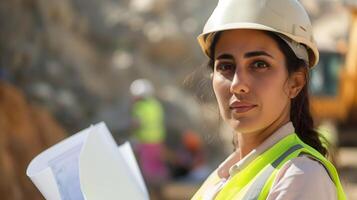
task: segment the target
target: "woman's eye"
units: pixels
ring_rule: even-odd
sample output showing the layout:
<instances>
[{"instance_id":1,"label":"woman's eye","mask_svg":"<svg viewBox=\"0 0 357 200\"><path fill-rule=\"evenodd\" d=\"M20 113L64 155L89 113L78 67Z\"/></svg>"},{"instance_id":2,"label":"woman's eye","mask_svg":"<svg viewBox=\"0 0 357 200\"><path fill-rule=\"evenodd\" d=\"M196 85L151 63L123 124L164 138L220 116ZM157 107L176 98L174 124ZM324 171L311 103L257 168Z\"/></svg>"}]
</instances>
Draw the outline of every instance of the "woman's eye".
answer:
<instances>
[{"instance_id":1,"label":"woman's eye","mask_svg":"<svg viewBox=\"0 0 357 200\"><path fill-rule=\"evenodd\" d=\"M234 70L234 65L231 63L218 63L216 66L216 70L219 71L224 72Z\"/></svg>"},{"instance_id":2,"label":"woman's eye","mask_svg":"<svg viewBox=\"0 0 357 200\"><path fill-rule=\"evenodd\" d=\"M269 64L263 61L255 61L257 62L253 62L252 67L255 69L264 69L269 67Z\"/></svg>"}]
</instances>

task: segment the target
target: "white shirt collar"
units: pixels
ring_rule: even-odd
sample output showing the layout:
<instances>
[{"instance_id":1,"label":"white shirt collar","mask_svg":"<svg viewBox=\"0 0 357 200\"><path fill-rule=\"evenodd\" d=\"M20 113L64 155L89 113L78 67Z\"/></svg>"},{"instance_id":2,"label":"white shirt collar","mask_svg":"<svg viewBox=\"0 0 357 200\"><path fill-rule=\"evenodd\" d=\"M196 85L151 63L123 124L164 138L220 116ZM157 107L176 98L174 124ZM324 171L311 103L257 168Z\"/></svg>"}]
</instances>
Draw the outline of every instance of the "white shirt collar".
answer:
<instances>
[{"instance_id":1,"label":"white shirt collar","mask_svg":"<svg viewBox=\"0 0 357 200\"><path fill-rule=\"evenodd\" d=\"M270 136L261 144L256 148L254 149L248 154L245 157L240 160L229 169L229 172L230 176L238 172L245 167L251 162L259 155L274 145L278 142L283 138L295 132L295 129L291 121L281 127Z\"/></svg>"}]
</instances>

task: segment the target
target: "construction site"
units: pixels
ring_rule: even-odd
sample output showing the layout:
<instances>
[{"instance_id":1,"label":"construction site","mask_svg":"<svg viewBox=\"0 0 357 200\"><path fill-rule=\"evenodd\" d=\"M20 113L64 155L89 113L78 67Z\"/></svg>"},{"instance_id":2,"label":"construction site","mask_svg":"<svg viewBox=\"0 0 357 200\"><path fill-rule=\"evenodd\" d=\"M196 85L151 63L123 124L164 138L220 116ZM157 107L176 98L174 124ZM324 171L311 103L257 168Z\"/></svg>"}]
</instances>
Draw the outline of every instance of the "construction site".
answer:
<instances>
[{"instance_id":1,"label":"construction site","mask_svg":"<svg viewBox=\"0 0 357 200\"><path fill-rule=\"evenodd\" d=\"M231 130L222 125L212 89L210 75L205 65L207 61L201 51L196 38L200 33L209 14L217 4L217 0L59 0L2 0L0 4L0 190L0 200L35 200L44 198L26 174L26 170L30 162L35 156L64 139L98 122L105 122L118 144L132 140L131 99L130 87L134 80L144 78L151 81L157 98L161 103L163 108L166 136L165 140L168 176L162 190L162 196L151 198L173 200L190 199L204 180L233 149ZM337 168L348 199L357 199L357 0L300 0L310 16L314 28L313 32L320 52L320 61L310 74L310 82L311 108L316 128L330 142L329 151L329 158Z\"/></svg>"}]
</instances>

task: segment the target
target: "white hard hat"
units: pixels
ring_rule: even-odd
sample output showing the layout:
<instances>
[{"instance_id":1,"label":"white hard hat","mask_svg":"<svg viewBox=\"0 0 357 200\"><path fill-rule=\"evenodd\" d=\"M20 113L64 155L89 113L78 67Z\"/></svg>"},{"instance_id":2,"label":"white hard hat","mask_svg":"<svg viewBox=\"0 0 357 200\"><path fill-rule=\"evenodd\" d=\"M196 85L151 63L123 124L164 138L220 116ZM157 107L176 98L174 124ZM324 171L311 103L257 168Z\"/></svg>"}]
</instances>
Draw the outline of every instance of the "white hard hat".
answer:
<instances>
[{"instance_id":1,"label":"white hard hat","mask_svg":"<svg viewBox=\"0 0 357 200\"><path fill-rule=\"evenodd\" d=\"M314 66L318 63L319 57L317 46L313 38L312 28L310 20L305 10L297 0L219 0L218 5L217 6L208 20L202 32L198 37L198 41L202 49L207 56L211 56L210 47L215 32L236 29L250 29L270 31L278 34L292 49L299 58L306 60L310 67Z\"/></svg>"},{"instance_id":2,"label":"white hard hat","mask_svg":"<svg viewBox=\"0 0 357 200\"><path fill-rule=\"evenodd\" d=\"M147 97L152 96L154 92L154 88L152 84L149 80L145 79L137 79L132 83L130 87L130 91L133 96L142 97Z\"/></svg>"}]
</instances>

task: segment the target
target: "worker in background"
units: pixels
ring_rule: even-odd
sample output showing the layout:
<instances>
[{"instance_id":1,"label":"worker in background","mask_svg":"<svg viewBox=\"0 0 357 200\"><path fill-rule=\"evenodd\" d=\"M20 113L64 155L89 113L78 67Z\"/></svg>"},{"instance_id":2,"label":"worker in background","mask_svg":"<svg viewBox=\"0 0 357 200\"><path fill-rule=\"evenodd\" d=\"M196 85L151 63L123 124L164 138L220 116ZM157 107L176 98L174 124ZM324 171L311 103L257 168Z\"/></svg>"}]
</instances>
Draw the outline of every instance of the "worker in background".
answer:
<instances>
[{"instance_id":1,"label":"worker in background","mask_svg":"<svg viewBox=\"0 0 357 200\"><path fill-rule=\"evenodd\" d=\"M168 170L165 164L164 154L165 148L164 144L165 138L164 109L158 100L154 96L154 88L151 82L145 79L138 79L133 82L130 87L130 91L133 99L132 110L132 124L134 140L134 147L144 178L148 184L151 197L154 199L162 199L162 190L161 192L162 184L168 179Z\"/></svg>"},{"instance_id":2,"label":"worker in background","mask_svg":"<svg viewBox=\"0 0 357 200\"><path fill-rule=\"evenodd\" d=\"M200 182L205 179L209 172L209 167L207 166L206 157L205 151L202 139L198 133L190 129L186 129L180 136L180 139L175 140L175 145L171 146L169 153L168 159L168 163L170 168L172 178L179 181L183 181L195 183Z\"/></svg>"}]
</instances>

